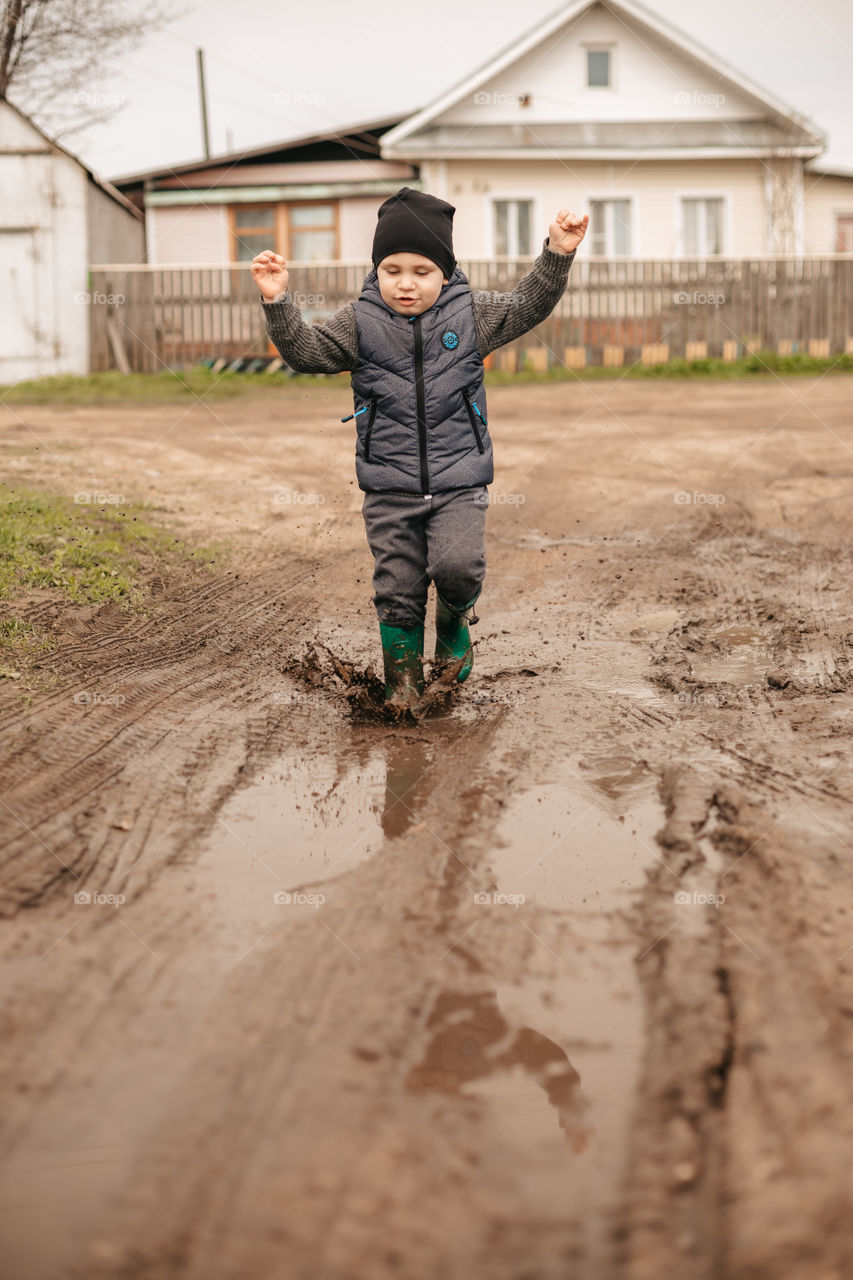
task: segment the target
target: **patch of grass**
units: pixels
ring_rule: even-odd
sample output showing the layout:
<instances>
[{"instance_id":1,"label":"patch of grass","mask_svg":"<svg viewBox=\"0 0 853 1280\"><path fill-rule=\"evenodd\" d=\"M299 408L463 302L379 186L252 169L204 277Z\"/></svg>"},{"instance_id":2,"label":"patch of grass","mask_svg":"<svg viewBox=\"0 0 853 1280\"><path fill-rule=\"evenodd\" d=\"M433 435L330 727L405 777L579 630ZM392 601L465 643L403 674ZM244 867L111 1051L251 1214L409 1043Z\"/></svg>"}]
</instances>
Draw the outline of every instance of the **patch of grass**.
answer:
<instances>
[{"instance_id":1,"label":"patch of grass","mask_svg":"<svg viewBox=\"0 0 853 1280\"><path fill-rule=\"evenodd\" d=\"M622 378L655 379L729 379L760 376L782 376L853 372L853 354L843 354L823 359L799 353L783 356L771 351L761 351L733 361L725 361L719 358L708 358L689 361L680 357L655 365L636 364L610 367L588 366L580 370L556 367L542 373L527 367L514 374L498 370L488 370L484 378L487 385L506 385L515 383L569 381Z\"/></svg>"},{"instance_id":2,"label":"patch of grass","mask_svg":"<svg viewBox=\"0 0 853 1280\"><path fill-rule=\"evenodd\" d=\"M21 382L9 387L0 386L0 402L33 404L46 403L96 404L105 402L148 403L173 403L200 397L210 402L267 392L276 393L289 386L328 386L336 380L348 383L349 374L322 375L278 373L213 373L207 366L199 365L186 370L124 375L114 370L82 377L67 375ZM763 351L732 361L710 358L689 361L679 357L662 364L607 367L590 365L580 370L557 367L541 373L527 367L515 373L489 369L484 377L488 385L622 378L685 379L724 379L776 375L800 375L853 372L853 354L843 354L821 359L803 353L781 356L773 351Z\"/></svg>"},{"instance_id":3,"label":"patch of grass","mask_svg":"<svg viewBox=\"0 0 853 1280\"><path fill-rule=\"evenodd\" d=\"M165 569L178 569L190 563L202 568L229 556L224 543L191 549L162 527L150 522L147 503L127 503L120 508L76 503L68 496L0 484L0 677L17 679L53 646L52 638L24 618L26 596L36 590L72 603L97 605L113 600L129 612L144 611L150 598L148 582L152 573Z\"/></svg>"},{"instance_id":4,"label":"patch of grass","mask_svg":"<svg viewBox=\"0 0 853 1280\"><path fill-rule=\"evenodd\" d=\"M59 403L92 404L103 402L154 403L173 403L200 397L213 401L233 398L258 389L279 389L294 379L282 373L264 374L212 373L208 367L200 365L184 371L164 371L154 374L122 374L115 370L83 376L65 375L20 382L9 387L0 386L0 399L8 403Z\"/></svg>"},{"instance_id":5,"label":"patch of grass","mask_svg":"<svg viewBox=\"0 0 853 1280\"><path fill-rule=\"evenodd\" d=\"M40 632L33 624L14 617L0 618L0 679L17 680L21 679L24 671L28 670L36 659L44 656L55 646L52 638Z\"/></svg>"},{"instance_id":6,"label":"patch of grass","mask_svg":"<svg viewBox=\"0 0 853 1280\"><path fill-rule=\"evenodd\" d=\"M64 495L0 485L0 600L30 588L50 588L72 602L100 603L111 599L138 606L144 594L142 570L153 561L192 560L198 564L216 557L213 548L187 549L165 529L150 522L146 503L126 503L122 507L76 503Z\"/></svg>"}]
</instances>

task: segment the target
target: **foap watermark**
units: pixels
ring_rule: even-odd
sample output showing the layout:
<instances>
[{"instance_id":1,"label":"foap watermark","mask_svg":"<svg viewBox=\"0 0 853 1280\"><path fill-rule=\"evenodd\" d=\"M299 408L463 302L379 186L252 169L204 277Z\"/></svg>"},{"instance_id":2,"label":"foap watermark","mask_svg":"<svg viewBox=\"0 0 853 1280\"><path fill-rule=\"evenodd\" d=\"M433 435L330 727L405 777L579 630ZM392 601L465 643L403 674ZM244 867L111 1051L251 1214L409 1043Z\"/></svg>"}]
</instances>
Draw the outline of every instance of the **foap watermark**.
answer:
<instances>
[{"instance_id":1,"label":"foap watermark","mask_svg":"<svg viewBox=\"0 0 853 1280\"><path fill-rule=\"evenodd\" d=\"M322 294L307 293L292 293L291 296L293 303L300 306L324 306L326 301L326 295Z\"/></svg>"},{"instance_id":2,"label":"foap watermark","mask_svg":"<svg viewBox=\"0 0 853 1280\"><path fill-rule=\"evenodd\" d=\"M523 505L526 501L526 497L524 493L494 493L485 488L482 492L474 495L473 501L481 505L513 505L518 506Z\"/></svg>"},{"instance_id":3,"label":"foap watermark","mask_svg":"<svg viewBox=\"0 0 853 1280\"><path fill-rule=\"evenodd\" d=\"M495 92L479 91L473 95L473 101L475 105L520 106L527 106L530 102L530 94L514 94L503 92Z\"/></svg>"},{"instance_id":4,"label":"foap watermark","mask_svg":"<svg viewBox=\"0 0 853 1280\"><path fill-rule=\"evenodd\" d=\"M80 505L96 505L100 506L111 505L115 506L124 505L127 501L125 495L113 493L86 491L80 491L74 495L74 503Z\"/></svg>"},{"instance_id":5,"label":"foap watermark","mask_svg":"<svg viewBox=\"0 0 853 1280\"><path fill-rule=\"evenodd\" d=\"M697 291L689 292L681 290L673 295L674 305L705 305L717 307L724 305L726 300L725 293L705 293Z\"/></svg>"},{"instance_id":6,"label":"foap watermark","mask_svg":"<svg viewBox=\"0 0 853 1280\"><path fill-rule=\"evenodd\" d=\"M719 893L708 893L697 891L690 892L682 890L674 893L673 898L675 905L696 905L720 907L726 900L726 895Z\"/></svg>"},{"instance_id":7,"label":"foap watermark","mask_svg":"<svg viewBox=\"0 0 853 1280\"><path fill-rule=\"evenodd\" d=\"M115 894L93 891L80 890L74 893L73 902L78 905L109 905L116 908L126 903L126 896L122 894Z\"/></svg>"},{"instance_id":8,"label":"foap watermark","mask_svg":"<svg viewBox=\"0 0 853 1280\"><path fill-rule=\"evenodd\" d=\"M497 892L480 891L473 895L473 900L476 905L508 905L517 908L526 902L526 896L523 894L508 894Z\"/></svg>"},{"instance_id":9,"label":"foap watermark","mask_svg":"<svg viewBox=\"0 0 853 1280\"><path fill-rule=\"evenodd\" d=\"M492 691L476 690L473 695L473 703L480 705L486 705L490 704L516 706L521 705L525 703L525 698L523 694L517 694L501 693L497 691Z\"/></svg>"},{"instance_id":10,"label":"foap watermark","mask_svg":"<svg viewBox=\"0 0 853 1280\"><path fill-rule=\"evenodd\" d=\"M125 303L125 295L118 293L105 293L97 291L79 291L74 293L73 299L76 304L87 305L100 305L119 306Z\"/></svg>"},{"instance_id":11,"label":"foap watermark","mask_svg":"<svg viewBox=\"0 0 853 1280\"><path fill-rule=\"evenodd\" d=\"M723 707L727 705L724 697L717 693L690 689L678 692L673 695L675 702L679 705Z\"/></svg>"},{"instance_id":12,"label":"foap watermark","mask_svg":"<svg viewBox=\"0 0 853 1280\"><path fill-rule=\"evenodd\" d=\"M73 696L73 701L79 705L87 706L102 705L121 707L126 701L125 695L116 693L101 693L97 691L85 690L77 690Z\"/></svg>"},{"instance_id":13,"label":"foap watermark","mask_svg":"<svg viewBox=\"0 0 853 1280\"><path fill-rule=\"evenodd\" d=\"M325 504L326 496L321 493L314 493L302 492L286 488L279 488L273 496L273 504L280 505L318 506Z\"/></svg>"},{"instance_id":14,"label":"foap watermark","mask_svg":"<svg viewBox=\"0 0 853 1280\"><path fill-rule=\"evenodd\" d=\"M325 103L327 95L317 92L306 92L298 90L277 91L273 96L273 100L276 105L307 105L319 107Z\"/></svg>"},{"instance_id":15,"label":"foap watermark","mask_svg":"<svg viewBox=\"0 0 853 1280\"><path fill-rule=\"evenodd\" d=\"M318 703L328 701L330 694L322 692L287 691L276 691L273 695L273 705L308 706Z\"/></svg>"},{"instance_id":16,"label":"foap watermark","mask_svg":"<svg viewBox=\"0 0 853 1280\"><path fill-rule=\"evenodd\" d=\"M96 91L77 90L70 97L71 104L92 107L118 107L124 105L127 101L126 95Z\"/></svg>"},{"instance_id":17,"label":"foap watermark","mask_svg":"<svg viewBox=\"0 0 853 1280\"><path fill-rule=\"evenodd\" d=\"M278 891L273 894L273 900L276 905L304 905L311 906L316 910L327 901L323 893L309 893L286 891Z\"/></svg>"},{"instance_id":18,"label":"foap watermark","mask_svg":"<svg viewBox=\"0 0 853 1280\"><path fill-rule=\"evenodd\" d=\"M726 95L719 93L709 93L701 91L690 92L682 90L673 93L673 101L675 105L688 105L709 106L719 109L726 101Z\"/></svg>"},{"instance_id":19,"label":"foap watermark","mask_svg":"<svg viewBox=\"0 0 853 1280\"><path fill-rule=\"evenodd\" d=\"M674 501L676 505L708 505L710 506L721 505L726 501L724 494L719 494L696 491L679 491L674 494Z\"/></svg>"},{"instance_id":20,"label":"foap watermark","mask_svg":"<svg viewBox=\"0 0 853 1280\"><path fill-rule=\"evenodd\" d=\"M479 303L483 304L501 302L505 305L516 306L524 305L526 297L523 292L518 294L512 293L508 295L497 290L474 290L472 293L472 300L475 304Z\"/></svg>"}]
</instances>

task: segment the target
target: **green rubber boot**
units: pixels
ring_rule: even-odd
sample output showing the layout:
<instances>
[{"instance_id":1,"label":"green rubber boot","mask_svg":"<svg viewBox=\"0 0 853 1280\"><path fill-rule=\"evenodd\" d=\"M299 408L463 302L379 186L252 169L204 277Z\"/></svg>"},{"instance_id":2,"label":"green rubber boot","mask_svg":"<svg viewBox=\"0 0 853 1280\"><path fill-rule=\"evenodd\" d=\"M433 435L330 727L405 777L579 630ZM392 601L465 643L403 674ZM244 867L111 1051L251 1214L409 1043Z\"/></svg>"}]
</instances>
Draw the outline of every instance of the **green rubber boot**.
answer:
<instances>
[{"instance_id":1,"label":"green rubber boot","mask_svg":"<svg viewBox=\"0 0 853 1280\"><path fill-rule=\"evenodd\" d=\"M445 600L440 591L436 587L436 629L435 660L454 660L465 657L465 660L456 678L460 683L467 679L473 667L473 650L470 639L469 622L473 625L479 620L474 613L473 607L480 594L481 587L468 603L460 608Z\"/></svg>"},{"instance_id":2,"label":"green rubber boot","mask_svg":"<svg viewBox=\"0 0 853 1280\"><path fill-rule=\"evenodd\" d=\"M414 628L402 628L379 622L383 653L385 682L385 701L393 705L409 706L420 697L424 690L424 679L422 661L424 637L424 624Z\"/></svg>"}]
</instances>

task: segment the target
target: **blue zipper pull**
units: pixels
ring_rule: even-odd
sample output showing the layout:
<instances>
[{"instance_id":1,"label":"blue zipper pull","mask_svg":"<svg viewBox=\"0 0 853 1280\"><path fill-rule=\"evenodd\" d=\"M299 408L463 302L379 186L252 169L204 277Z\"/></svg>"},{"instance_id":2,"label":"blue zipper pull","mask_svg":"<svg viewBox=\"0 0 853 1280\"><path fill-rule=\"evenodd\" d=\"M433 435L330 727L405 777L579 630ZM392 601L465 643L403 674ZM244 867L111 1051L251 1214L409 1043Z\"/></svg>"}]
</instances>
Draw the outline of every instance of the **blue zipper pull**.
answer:
<instances>
[{"instance_id":1,"label":"blue zipper pull","mask_svg":"<svg viewBox=\"0 0 853 1280\"><path fill-rule=\"evenodd\" d=\"M352 419L353 418L358 416L362 413L367 411L368 406L364 406L356 412L340 419L342 423Z\"/></svg>"},{"instance_id":2,"label":"blue zipper pull","mask_svg":"<svg viewBox=\"0 0 853 1280\"><path fill-rule=\"evenodd\" d=\"M488 425L485 418L483 416L476 403L472 401L473 408L477 413L484 425Z\"/></svg>"}]
</instances>

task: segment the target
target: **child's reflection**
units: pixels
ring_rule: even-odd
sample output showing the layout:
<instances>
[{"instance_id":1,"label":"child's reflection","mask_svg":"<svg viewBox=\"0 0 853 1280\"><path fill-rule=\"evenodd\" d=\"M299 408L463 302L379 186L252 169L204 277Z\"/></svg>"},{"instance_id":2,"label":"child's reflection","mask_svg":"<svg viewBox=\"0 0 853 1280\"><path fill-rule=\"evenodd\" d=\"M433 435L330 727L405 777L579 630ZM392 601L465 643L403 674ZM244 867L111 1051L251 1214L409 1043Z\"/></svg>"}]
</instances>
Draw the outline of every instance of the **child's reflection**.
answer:
<instances>
[{"instance_id":1,"label":"child's reflection","mask_svg":"<svg viewBox=\"0 0 853 1280\"><path fill-rule=\"evenodd\" d=\"M496 992L489 990L473 994L445 991L438 996L428 1022L432 1039L422 1062L411 1070L406 1081L407 1090L416 1093L437 1090L453 1094L459 1093L462 1085L500 1070L519 1065L539 1084L558 1113L559 1123L576 1154L586 1149L591 1133L579 1121L582 1102L579 1090L580 1077L563 1050L553 1041L530 1027L513 1028L509 1025L498 1007Z\"/></svg>"}]
</instances>

